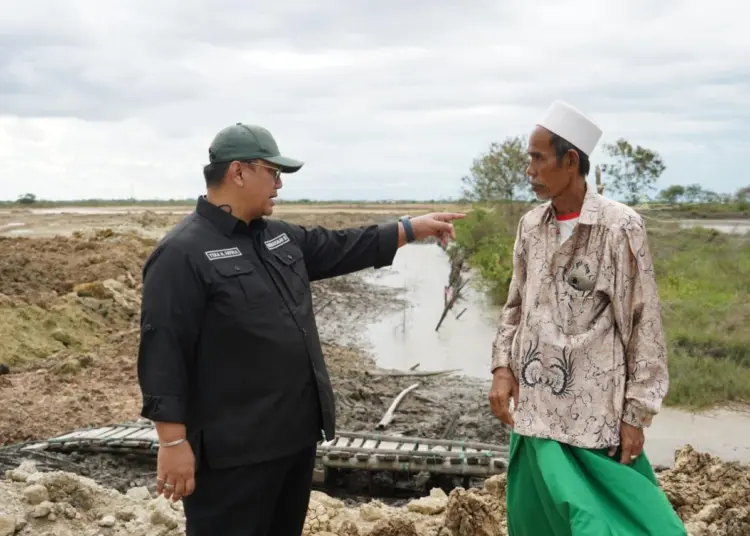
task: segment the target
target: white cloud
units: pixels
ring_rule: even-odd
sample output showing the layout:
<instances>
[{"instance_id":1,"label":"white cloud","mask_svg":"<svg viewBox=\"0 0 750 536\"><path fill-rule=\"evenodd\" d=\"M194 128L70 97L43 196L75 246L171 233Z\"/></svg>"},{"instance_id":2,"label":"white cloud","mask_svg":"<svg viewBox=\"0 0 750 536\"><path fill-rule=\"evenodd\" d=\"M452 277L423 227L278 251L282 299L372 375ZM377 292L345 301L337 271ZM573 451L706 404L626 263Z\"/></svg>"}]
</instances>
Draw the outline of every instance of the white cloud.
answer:
<instances>
[{"instance_id":1,"label":"white cloud","mask_svg":"<svg viewBox=\"0 0 750 536\"><path fill-rule=\"evenodd\" d=\"M273 132L283 152L307 162L302 171L286 179L282 196L293 198L425 198L455 195L472 160L494 140L528 132L552 99L563 97L587 111L604 126L604 143L623 137L661 152L668 167L659 184L699 183L718 191L731 192L750 182L743 164L750 145L750 39L737 1L717 0L710 5L694 0L577 0L570 2L413 1L409 3L330 0L311 2L280 0L276 4L230 0L95 2L91 0L28 0L3 13L0 28L0 198L14 198L27 191L49 199L92 197L195 197L203 191L201 170L211 138L220 128L238 121L262 124Z\"/></svg>"}]
</instances>

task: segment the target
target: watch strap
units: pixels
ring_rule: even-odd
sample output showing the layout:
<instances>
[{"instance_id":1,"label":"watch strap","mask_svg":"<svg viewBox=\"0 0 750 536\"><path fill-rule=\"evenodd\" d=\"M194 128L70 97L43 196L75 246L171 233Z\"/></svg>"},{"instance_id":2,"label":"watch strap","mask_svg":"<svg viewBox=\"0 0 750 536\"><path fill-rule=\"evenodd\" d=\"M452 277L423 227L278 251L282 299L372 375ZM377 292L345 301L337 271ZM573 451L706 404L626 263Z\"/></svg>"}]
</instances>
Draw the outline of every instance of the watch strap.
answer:
<instances>
[{"instance_id":1,"label":"watch strap","mask_svg":"<svg viewBox=\"0 0 750 536\"><path fill-rule=\"evenodd\" d=\"M408 243L415 241L415 236L411 225L409 216L401 216L400 220L403 226L406 238Z\"/></svg>"}]
</instances>

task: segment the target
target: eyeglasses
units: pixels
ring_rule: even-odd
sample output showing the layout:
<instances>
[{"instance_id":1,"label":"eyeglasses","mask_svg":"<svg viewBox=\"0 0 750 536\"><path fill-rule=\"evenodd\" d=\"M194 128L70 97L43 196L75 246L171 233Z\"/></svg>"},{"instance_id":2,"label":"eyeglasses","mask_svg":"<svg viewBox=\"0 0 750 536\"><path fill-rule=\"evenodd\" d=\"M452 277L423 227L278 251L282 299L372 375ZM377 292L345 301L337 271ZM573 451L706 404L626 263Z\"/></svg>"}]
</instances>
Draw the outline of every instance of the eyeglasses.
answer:
<instances>
[{"instance_id":1,"label":"eyeglasses","mask_svg":"<svg viewBox=\"0 0 750 536\"><path fill-rule=\"evenodd\" d=\"M279 179L282 172L281 169L265 165L261 163L257 162L251 162L251 163L260 167L263 167L270 170L272 174L274 180L278 180Z\"/></svg>"}]
</instances>

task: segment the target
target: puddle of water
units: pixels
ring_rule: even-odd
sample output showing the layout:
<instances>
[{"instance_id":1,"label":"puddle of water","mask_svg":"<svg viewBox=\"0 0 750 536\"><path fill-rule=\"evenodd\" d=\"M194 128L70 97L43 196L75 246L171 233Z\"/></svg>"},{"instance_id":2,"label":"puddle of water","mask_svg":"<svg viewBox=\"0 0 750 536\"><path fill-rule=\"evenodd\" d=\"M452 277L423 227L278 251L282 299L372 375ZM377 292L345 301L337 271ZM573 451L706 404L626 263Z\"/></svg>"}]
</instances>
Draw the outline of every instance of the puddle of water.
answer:
<instances>
[{"instance_id":1,"label":"puddle of water","mask_svg":"<svg viewBox=\"0 0 750 536\"><path fill-rule=\"evenodd\" d=\"M653 465L673 466L674 460L674 450L690 443L694 448L720 457L726 461L738 461L750 464L750 413L729 410L725 409L696 414L673 408L663 408L654 419L652 426L646 430L645 450Z\"/></svg>"},{"instance_id":2,"label":"puddle of water","mask_svg":"<svg viewBox=\"0 0 750 536\"><path fill-rule=\"evenodd\" d=\"M437 244L424 245L409 245L399 250L391 267L368 272L365 277L371 283L402 289L400 296L407 303L403 310L385 315L380 321L369 326L367 333L377 365L387 368L408 369L419 362L419 370L437 370L458 369L464 374L485 379L490 379L491 345L495 336L499 309L491 306L484 294L471 288L471 283L464 289L465 299L458 302L444 320L438 333L435 329L443 310L444 288L448 281L450 267L447 255ZM466 309L459 319L455 317Z\"/></svg>"},{"instance_id":3,"label":"puddle of water","mask_svg":"<svg viewBox=\"0 0 750 536\"><path fill-rule=\"evenodd\" d=\"M746 220L684 220L679 223L682 228L686 228L703 227L709 229L713 229L721 232L733 234L744 234L750 232L750 221Z\"/></svg>"},{"instance_id":4,"label":"puddle of water","mask_svg":"<svg viewBox=\"0 0 750 536\"><path fill-rule=\"evenodd\" d=\"M11 230L11 232L18 232L16 231L12 231L16 228L25 226L25 223L21 222L9 222L9 223L1 225L0 226L0 232Z\"/></svg>"},{"instance_id":5,"label":"puddle of water","mask_svg":"<svg viewBox=\"0 0 750 536\"><path fill-rule=\"evenodd\" d=\"M5 229L0 229L0 233L7 236L13 236L30 235L35 233L32 229L23 228L19 228L15 228Z\"/></svg>"}]
</instances>

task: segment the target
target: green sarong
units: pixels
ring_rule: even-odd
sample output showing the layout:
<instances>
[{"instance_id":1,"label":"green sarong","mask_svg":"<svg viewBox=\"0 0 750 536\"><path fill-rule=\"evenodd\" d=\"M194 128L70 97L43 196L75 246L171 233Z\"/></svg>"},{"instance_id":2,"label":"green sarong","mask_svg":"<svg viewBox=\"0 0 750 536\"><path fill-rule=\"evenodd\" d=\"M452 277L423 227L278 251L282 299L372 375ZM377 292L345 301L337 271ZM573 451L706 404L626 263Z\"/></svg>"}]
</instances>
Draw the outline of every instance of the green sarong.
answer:
<instances>
[{"instance_id":1,"label":"green sarong","mask_svg":"<svg viewBox=\"0 0 750 536\"><path fill-rule=\"evenodd\" d=\"M511 434L509 462L507 476L507 519L509 536L686 536L686 529L659 486L654 472L645 454L641 454L631 465L621 464L619 449L615 456L610 458L606 449L594 450L573 447L556 441Z\"/></svg>"}]
</instances>

